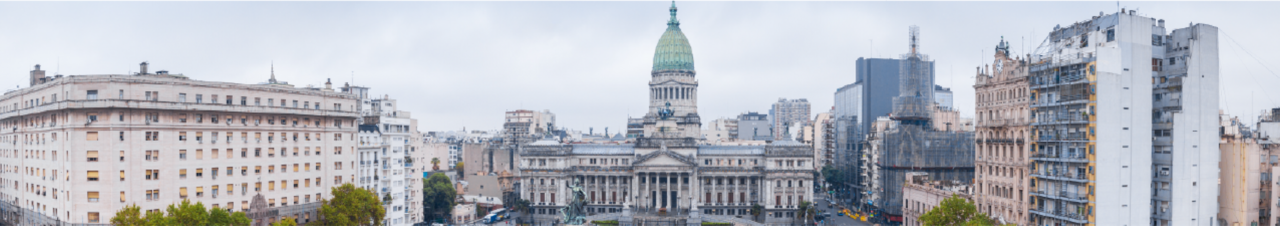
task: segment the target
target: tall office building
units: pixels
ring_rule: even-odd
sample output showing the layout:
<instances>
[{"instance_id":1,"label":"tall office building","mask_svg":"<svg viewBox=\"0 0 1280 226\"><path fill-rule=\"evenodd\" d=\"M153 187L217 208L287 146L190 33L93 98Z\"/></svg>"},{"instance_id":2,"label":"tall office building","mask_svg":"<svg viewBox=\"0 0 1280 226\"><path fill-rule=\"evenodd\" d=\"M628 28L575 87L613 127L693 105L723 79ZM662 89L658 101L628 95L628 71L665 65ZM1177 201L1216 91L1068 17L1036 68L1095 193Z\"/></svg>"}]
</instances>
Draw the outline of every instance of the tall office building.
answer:
<instances>
[{"instance_id":1,"label":"tall office building","mask_svg":"<svg viewBox=\"0 0 1280 226\"><path fill-rule=\"evenodd\" d=\"M1163 22L1123 11L1115 14L1102 15L1064 27L1056 27L1045 43L1032 56L1030 70L1034 140L1031 220L1032 224L1091 225L1200 225L1216 221L1218 169L1217 128L1217 28L1199 23L1166 36Z\"/></svg>"},{"instance_id":2,"label":"tall office building","mask_svg":"<svg viewBox=\"0 0 1280 226\"><path fill-rule=\"evenodd\" d=\"M6 142L0 144L0 166L6 173L0 175L0 207L5 225L50 225L66 223L107 223L117 211L129 205L137 205L144 211L161 210L184 199L204 203L206 207L248 212L256 223L272 222L287 217L296 217L303 223L316 220L321 198L332 198L329 189L355 179L354 157L358 99L354 95L333 91L328 83L322 88L298 88L276 80L273 71L267 83L244 84L195 80L165 71L148 72L146 62L138 74L47 76L38 67L32 71L32 86L8 92L0 99L0 122L4 127L0 135Z\"/></svg>"}]
</instances>

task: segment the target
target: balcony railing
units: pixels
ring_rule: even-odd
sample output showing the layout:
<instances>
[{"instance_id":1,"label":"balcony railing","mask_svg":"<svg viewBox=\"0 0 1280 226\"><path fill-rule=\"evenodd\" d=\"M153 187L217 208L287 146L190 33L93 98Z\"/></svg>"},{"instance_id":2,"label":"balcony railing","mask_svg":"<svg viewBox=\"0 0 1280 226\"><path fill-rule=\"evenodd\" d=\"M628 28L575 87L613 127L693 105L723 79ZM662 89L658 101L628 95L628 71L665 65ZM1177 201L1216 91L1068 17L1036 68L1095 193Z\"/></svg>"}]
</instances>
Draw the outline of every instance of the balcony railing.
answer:
<instances>
[{"instance_id":1,"label":"balcony railing","mask_svg":"<svg viewBox=\"0 0 1280 226\"><path fill-rule=\"evenodd\" d=\"M1051 211L1053 212L1046 211L1042 211L1033 209L1028 211L1031 213L1048 217L1080 224L1088 224L1087 216L1080 214L1071 212L1063 211Z\"/></svg>"}]
</instances>

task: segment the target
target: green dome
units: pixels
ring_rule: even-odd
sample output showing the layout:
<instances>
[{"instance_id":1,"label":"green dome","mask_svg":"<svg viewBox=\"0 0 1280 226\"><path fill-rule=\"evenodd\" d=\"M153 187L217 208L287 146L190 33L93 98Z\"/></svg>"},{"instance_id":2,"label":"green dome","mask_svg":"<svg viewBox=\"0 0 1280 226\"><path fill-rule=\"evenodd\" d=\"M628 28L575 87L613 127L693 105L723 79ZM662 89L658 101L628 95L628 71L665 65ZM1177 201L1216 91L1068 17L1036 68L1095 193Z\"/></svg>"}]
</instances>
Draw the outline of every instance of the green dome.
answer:
<instances>
[{"instance_id":1,"label":"green dome","mask_svg":"<svg viewBox=\"0 0 1280 226\"><path fill-rule=\"evenodd\" d=\"M691 47L688 40L679 28L679 23L676 17L677 9L673 3L670 9L671 17L667 24L668 27L661 37L655 51L653 67L654 72L666 70L681 70L694 71L694 61Z\"/></svg>"}]
</instances>

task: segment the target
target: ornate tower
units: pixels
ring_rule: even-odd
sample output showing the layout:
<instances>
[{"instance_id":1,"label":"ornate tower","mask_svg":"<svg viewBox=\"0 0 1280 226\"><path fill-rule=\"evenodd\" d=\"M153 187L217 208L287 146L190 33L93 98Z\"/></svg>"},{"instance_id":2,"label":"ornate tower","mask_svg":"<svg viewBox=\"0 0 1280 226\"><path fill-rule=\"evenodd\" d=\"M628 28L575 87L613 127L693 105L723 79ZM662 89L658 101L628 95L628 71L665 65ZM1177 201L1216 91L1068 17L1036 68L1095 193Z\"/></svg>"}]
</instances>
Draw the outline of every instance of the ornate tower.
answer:
<instances>
[{"instance_id":1,"label":"ornate tower","mask_svg":"<svg viewBox=\"0 0 1280 226\"><path fill-rule=\"evenodd\" d=\"M680 24L676 17L677 9L673 2L670 12L671 17L667 23L668 27L660 39L656 47L649 85L650 96L649 111L644 118L644 137L655 138L673 138L700 137L700 119L697 113L697 89L698 83L695 77L694 60L689 42L679 27Z\"/></svg>"}]
</instances>

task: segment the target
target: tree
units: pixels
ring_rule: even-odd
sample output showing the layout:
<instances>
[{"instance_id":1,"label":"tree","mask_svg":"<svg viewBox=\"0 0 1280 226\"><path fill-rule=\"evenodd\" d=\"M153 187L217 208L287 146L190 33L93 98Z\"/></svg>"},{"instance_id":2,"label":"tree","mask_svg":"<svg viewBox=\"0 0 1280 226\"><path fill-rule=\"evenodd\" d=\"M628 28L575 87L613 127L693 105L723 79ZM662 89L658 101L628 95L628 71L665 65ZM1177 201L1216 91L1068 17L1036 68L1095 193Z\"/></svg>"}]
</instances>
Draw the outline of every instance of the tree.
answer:
<instances>
[{"instance_id":1,"label":"tree","mask_svg":"<svg viewBox=\"0 0 1280 226\"><path fill-rule=\"evenodd\" d=\"M449 219L449 216L455 203L456 193L454 186L449 177L442 173L434 173L429 178L424 179L423 194L424 219L430 221L438 219Z\"/></svg>"},{"instance_id":2,"label":"tree","mask_svg":"<svg viewBox=\"0 0 1280 226\"><path fill-rule=\"evenodd\" d=\"M797 218L801 220L802 222L807 224L813 217L816 213L816 209L810 202L806 201L801 201L798 206L798 209L796 214Z\"/></svg>"},{"instance_id":3,"label":"tree","mask_svg":"<svg viewBox=\"0 0 1280 226\"><path fill-rule=\"evenodd\" d=\"M986 214L979 212L974 204L966 199L962 198L957 195L954 195L945 199L937 206L920 216L921 222L925 225L962 225L977 226L994 225L995 222L990 219Z\"/></svg>"},{"instance_id":4,"label":"tree","mask_svg":"<svg viewBox=\"0 0 1280 226\"><path fill-rule=\"evenodd\" d=\"M194 204L190 203L189 200L184 200L180 203L176 204L170 204L167 208L167 215L165 210L148 211L142 218L140 208L135 205L130 205L118 211L115 217L110 220L113 225L136 226L152 226L187 225L248 226L251 222L244 213L238 212L235 214L229 214L225 209L213 209L210 211L206 211L202 203L198 202Z\"/></svg>"},{"instance_id":5,"label":"tree","mask_svg":"<svg viewBox=\"0 0 1280 226\"><path fill-rule=\"evenodd\" d=\"M332 188L331 191L333 198L328 200L322 200L323 204L320 211L325 225L381 225L386 212L376 194L372 191L362 188L358 188L350 183L346 183L341 186Z\"/></svg>"},{"instance_id":6,"label":"tree","mask_svg":"<svg viewBox=\"0 0 1280 226\"><path fill-rule=\"evenodd\" d=\"M297 226L296 219L292 217L286 217L286 218L280 221L271 224L271 226Z\"/></svg>"},{"instance_id":7,"label":"tree","mask_svg":"<svg viewBox=\"0 0 1280 226\"><path fill-rule=\"evenodd\" d=\"M841 181L841 172L833 166L828 165L821 168L821 172L826 183L833 184L839 184Z\"/></svg>"},{"instance_id":8,"label":"tree","mask_svg":"<svg viewBox=\"0 0 1280 226\"><path fill-rule=\"evenodd\" d=\"M431 163L433 165L432 169L434 170L432 171L439 171L439 165L440 161L439 158L432 158Z\"/></svg>"},{"instance_id":9,"label":"tree","mask_svg":"<svg viewBox=\"0 0 1280 226\"><path fill-rule=\"evenodd\" d=\"M460 161L458 162L457 162L455 166L455 170L460 172L464 172L463 167L464 169L464 163Z\"/></svg>"},{"instance_id":10,"label":"tree","mask_svg":"<svg viewBox=\"0 0 1280 226\"><path fill-rule=\"evenodd\" d=\"M115 215L110 221L112 225L121 226L141 226L145 225L146 221L142 217L140 207L132 204L123 209L119 210Z\"/></svg>"},{"instance_id":11,"label":"tree","mask_svg":"<svg viewBox=\"0 0 1280 226\"><path fill-rule=\"evenodd\" d=\"M759 216L762 214L763 210L764 207L760 205L757 203L758 204L753 204L753 205L750 210L752 212L750 213L753 217L753 220L757 220L758 221Z\"/></svg>"},{"instance_id":12,"label":"tree","mask_svg":"<svg viewBox=\"0 0 1280 226\"><path fill-rule=\"evenodd\" d=\"M190 203L188 199L185 199L177 205L170 204L167 209L168 215L165 217L168 218L170 223L178 225L203 225L208 223L208 213L202 203L198 202L194 204Z\"/></svg>"}]
</instances>

